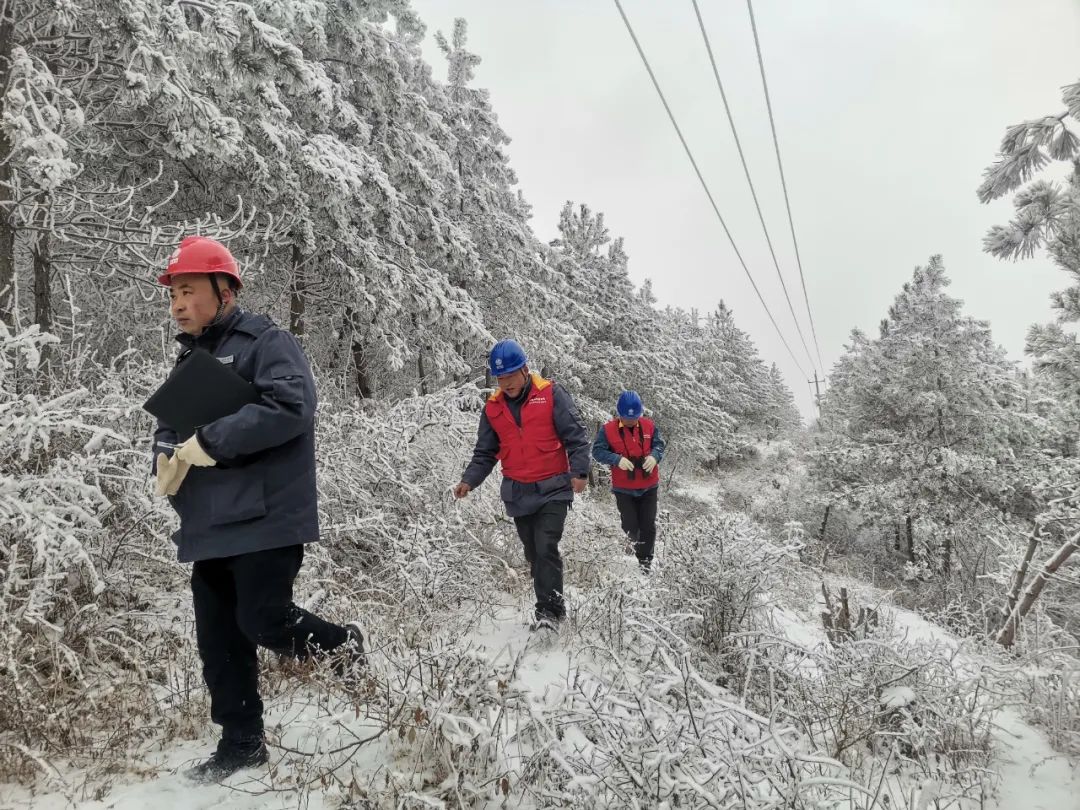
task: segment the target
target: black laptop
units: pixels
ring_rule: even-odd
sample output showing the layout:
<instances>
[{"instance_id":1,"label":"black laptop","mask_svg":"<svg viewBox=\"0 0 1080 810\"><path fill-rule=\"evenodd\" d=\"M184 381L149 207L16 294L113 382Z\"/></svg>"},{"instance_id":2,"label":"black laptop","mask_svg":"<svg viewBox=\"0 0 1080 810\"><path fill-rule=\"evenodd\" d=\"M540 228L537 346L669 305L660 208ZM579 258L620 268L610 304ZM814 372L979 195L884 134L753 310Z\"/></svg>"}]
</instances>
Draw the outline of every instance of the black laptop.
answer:
<instances>
[{"instance_id":1,"label":"black laptop","mask_svg":"<svg viewBox=\"0 0 1080 810\"><path fill-rule=\"evenodd\" d=\"M255 387L204 349L194 349L180 361L170 376L144 404L143 408L174 430L182 442L192 436L197 428L234 413L245 405L258 402L260 397Z\"/></svg>"}]
</instances>

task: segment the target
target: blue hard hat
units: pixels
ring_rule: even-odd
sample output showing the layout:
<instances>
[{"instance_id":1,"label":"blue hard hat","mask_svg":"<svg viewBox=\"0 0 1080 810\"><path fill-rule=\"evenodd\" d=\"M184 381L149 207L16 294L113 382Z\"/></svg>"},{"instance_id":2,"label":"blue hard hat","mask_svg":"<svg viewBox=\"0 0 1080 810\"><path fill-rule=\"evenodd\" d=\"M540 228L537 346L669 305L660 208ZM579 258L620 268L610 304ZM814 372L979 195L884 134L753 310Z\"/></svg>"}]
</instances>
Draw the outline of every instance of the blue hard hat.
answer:
<instances>
[{"instance_id":1,"label":"blue hard hat","mask_svg":"<svg viewBox=\"0 0 1080 810\"><path fill-rule=\"evenodd\" d=\"M643 407L641 397L634 391L624 391L619 397L616 410L619 417L630 419L633 418L640 418L643 413Z\"/></svg>"},{"instance_id":2,"label":"blue hard hat","mask_svg":"<svg viewBox=\"0 0 1080 810\"><path fill-rule=\"evenodd\" d=\"M526 367L527 361L525 353L521 346L514 340L507 339L499 342L493 347L489 355L489 367L491 375L497 377L512 373Z\"/></svg>"}]
</instances>

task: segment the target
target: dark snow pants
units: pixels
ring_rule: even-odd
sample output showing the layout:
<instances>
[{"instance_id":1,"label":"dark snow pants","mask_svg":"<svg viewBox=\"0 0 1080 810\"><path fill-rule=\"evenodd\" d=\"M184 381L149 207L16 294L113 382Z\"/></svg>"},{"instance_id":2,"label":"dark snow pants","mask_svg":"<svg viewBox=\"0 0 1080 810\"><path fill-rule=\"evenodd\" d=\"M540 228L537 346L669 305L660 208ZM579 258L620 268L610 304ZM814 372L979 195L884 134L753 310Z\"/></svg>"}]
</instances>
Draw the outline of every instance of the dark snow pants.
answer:
<instances>
[{"instance_id":1,"label":"dark snow pants","mask_svg":"<svg viewBox=\"0 0 1080 810\"><path fill-rule=\"evenodd\" d=\"M619 492L615 493L616 501L621 521L621 526L633 545L636 556L642 569L649 570L653 558L656 534L656 518L659 487L654 487L643 494L636 496Z\"/></svg>"},{"instance_id":2,"label":"dark snow pants","mask_svg":"<svg viewBox=\"0 0 1080 810\"><path fill-rule=\"evenodd\" d=\"M293 584L302 563L304 552L302 544L222 558L195 561L191 580L198 650L203 664L203 674L211 699L211 720L223 727L223 735L227 740L261 735L263 704L258 692L257 644L280 654L303 659L316 650L329 651L345 643L348 634L345 628L326 621L292 604Z\"/></svg>"},{"instance_id":3,"label":"dark snow pants","mask_svg":"<svg viewBox=\"0 0 1080 810\"><path fill-rule=\"evenodd\" d=\"M537 619L549 618L559 622L565 615L563 596L563 565L558 546L562 536L569 506L568 502L547 502L537 511L529 515L514 518L519 536L523 544L525 556L530 565L536 599L535 614Z\"/></svg>"}]
</instances>

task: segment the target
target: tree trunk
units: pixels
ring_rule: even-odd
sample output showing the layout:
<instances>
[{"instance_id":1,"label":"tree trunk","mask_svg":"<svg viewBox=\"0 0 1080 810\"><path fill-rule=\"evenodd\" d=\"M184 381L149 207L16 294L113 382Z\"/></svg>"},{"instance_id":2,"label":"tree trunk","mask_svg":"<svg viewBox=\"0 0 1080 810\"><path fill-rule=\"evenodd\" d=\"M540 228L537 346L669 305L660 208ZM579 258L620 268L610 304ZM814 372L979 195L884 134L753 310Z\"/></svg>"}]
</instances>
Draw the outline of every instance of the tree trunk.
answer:
<instances>
[{"instance_id":1,"label":"tree trunk","mask_svg":"<svg viewBox=\"0 0 1080 810\"><path fill-rule=\"evenodd\" d=\"M417 351L417 371L420 387L421 394L426 396L430 393L428 385L424 351L423 346L419 345ZM420 326L418 318L415 314L412 319L414 330L418 335L420 332Z\"/></svg>"},{"instance_id":2,"label":"tree trunk","mask_svg":"<svg viewBox=\"0 0 1080 810\"><path fill-rule=\"evenodd\" d=\"M1016 605L1032 559L1040 541L1040 531L1037 526L1028 538L1028 545L1021 563L1018 569L1008 596L1007 603L1001 610L1003 620L1008 618Z\"/></svg>"},{"instance_id":3,"label":"tree trunk","mask_svg":"<svg viewBox=\"0 0 1080 810\"><path fill-rule=\"evenodd\" d=\"M1053 556L1043 566L1024 594L1023 600L1011 610L1005 623L996 638L997 642L1007 648L1011 647L1015 639L1015 634L1020 622L1028 613L1049 579L1069 558L1080 546L1080 533L1077 533L1064 543ZM1033 552L1029 539L1029 551Z\"/></svg>"},{"instance_id":4,"label":"tree trunk","mask_svg":"<svg viewBox=\"0 0 1080 810\"><path fill-rule=\"evenodd\" d=\"M947 526L943 537L942 550L943 577L947 582L950 577L952 560L952 536L950 528Z\"/></svg>"},{"instance_id":5,"label":"tree trunk","mask_svg":"<svg viewBox=\"0 0 1080 810\"><path fill-rule=\"evenodd\" d=\"M840 587L840 610L834 624L839 630L843 631L845 636L850 636L851 632L851 613L849 603L848 592L845 587Z\"/></svg>"},{"instance_id":6,"label":"tree trunk","mask_svg":"<svg viewBox=\"0 0 1080 810\"><path fill-rule=\"evenodd\" d=\"M53 326L53 319L51 293L51 234L46 231L39 231L36 236L32 250L33 262L33 282L35 313L35 321L38 325L41 332L52 332Z\"/></svg>"},{"instance_id":7,"label":"tree trunk","mask_svg":"<svg viewBox=\"0 0 1080 810\"><path fill-rule=\"evenodd\" d=\"M302 342L304 338L304 319L306 308L306 302L305 295L306 287L303 256L299 246L295 244L292 246L291 265L290 324L288 330Z\"/></svg>"},{"instance_id":8,"label":"tree trunk","mask_svg":"<svg viewBox=\"0 0 1080 810\"><path fill-rule=\"evenodd\" d=\"M371 399L374 395L374 387L364 360L362 349L355 342L353 355L356 372L356 391L358 396L362 399Z\"/></svg>"},{"instance_id":9,"label":"tree trunk","mask_svg":"<svg viewBox=\"0 0 1080 810\"><path fill-rule=\"evenodd\" d=\"M14 201L10 196L12 170L10 159L12 144L0 127L0 321L13 329L15 322L15 229L13 223L13 209ZM10 80L11 56L14 44L13 18L14 4L5 4L3 11L4 15L0 20L0 88L7 88Z\"/></svg>"},{"instance_id":10,"label":"tree trunk","mask_svg":"<svg viewBox=\"0 0 1080 810\"><path fill-rule=\"evenodd\" d=\"M915 563L916 559L914 545L913 520L911 515L906 515L906 522L907 557L911 563Z\"/></svg>"},{"instance_id":11,"label":"tree trunk","mask_svg":"<svg viewBox=\"0 0 1080 810\"><path fill-rule=\"evenodd\" d=\"M53 316L51 292L51 235L49 231L42 230L37 232L32 250L33 268L33 282L35 321L42 333L53 333ZM48 387L51 371L53 355L53 344L46 344L41 347L41 356L37 374L38 381L43 390ZM43 209L42 224L47 224L48 218Z\"/></svg>"},{"instance_id":12,"label":"tree trunk","mask_svg":"<svg viewBox=\"0 0 1080 810\"><path fill-rule=\"evenodd\" d=\"M832 503L826 505L823 517L818 534L818 542L824 544L826 530L831 510Z\"/></svg>"},{"instance_id":13,"label":"tree trunk","mask_svg":"<svg viewBox=\"0 0 1080 810\"><path fill-rule=\"evenodd\" d=\"M894 550L900 553L901 549L901 535L900 531L899 524L894 523Z\"/></svg>"},{"instance_id":14,"label":"tree trunk","mask_svg":"<svg viewBox=\"0 0 1080 810\"><path fill-rule=\"evenodd\" d=\"M427 380L427 373L425 368L424 355L422 348L418 353L417 362L417 367L421 393L423 395L427 395L430 393Z\"/></svg>"},{"instance_id":15,"label":"tree trunk","mask_svg":"<svg viewBox=\"0 0 1080 810\"><path fill-rule=\"evenodd\" d=\"M352 329L351 346L352 357L355 370L355 383L357 396L362 399L369 399L373 397L374 391L364 345L359 337L358 320L356 312L350 308L346 310L346 320Z\"/></svg>"}]
</instances>

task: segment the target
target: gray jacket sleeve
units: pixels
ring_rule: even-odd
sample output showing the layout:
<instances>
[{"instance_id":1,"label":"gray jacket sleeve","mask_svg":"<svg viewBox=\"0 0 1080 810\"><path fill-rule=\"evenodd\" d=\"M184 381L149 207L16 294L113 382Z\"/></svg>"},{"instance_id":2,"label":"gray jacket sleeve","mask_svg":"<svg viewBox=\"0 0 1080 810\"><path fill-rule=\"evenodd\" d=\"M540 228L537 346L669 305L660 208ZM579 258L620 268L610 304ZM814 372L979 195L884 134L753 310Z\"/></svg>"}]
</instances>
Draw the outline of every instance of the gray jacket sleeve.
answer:
<instances>
[{"instance_id":1,"label":"gray jacket sleeve","mask_svg":"<svg viewBox=\"0 0 1080 810\"><path fill-rule=\"evenodd\" d=\"M314 420L317 403L314 380L306 357L296 337L282 329L275 328L267 331L256 341L253 383L261 397L259 402L246 405L235 413L212 422L198 430L200 441L208 454L218 460L237 458L279 446L314 428Z\"/></svg>"},{"instance_id":2,"label":"gray jacket sleeve","mask_svg":"<svg viewBox=\"0 0 1080 810\"><path fill-rule=\"evenodd\" d=\"M666 442L661 435L659 427L654 424L654 429L650 454L659 462L663 459L666 447Z\"/></svg>"},{"instance_id":3,"label":"gray jacket sleeve","mask_svg":"<svg viewBox=\"0 0 1080 810\"><path fill-rule=\"evenodd\" d=\"M602 424L597 432L592 448L592 455L595 460L600 463L609 466L616 466L621 458L621 455L613 451L607 439L604 426Z\"/></svg>"},{"instance_id":4,"label":"gray jacket sleeve","mask_svg":"<svg viewBox=\"0 0 1080 810\"><path fill-rule=\"evenodd\" d=\"M588 432L570 394L560 384L554 384L553 388L554 410L553 416L557 435L563 443L568 455L571 474L575 477L586 477L589 472L591 443Z\"/></svg>"},{"instance_id":5,"label":"gray jacket sleeve","mask_svg":"<svg viewBox=\"0 0 1080 810\"><path fill-rule=\"evenodd\" d=\"M154 445L151 449L151 472L156 475L157 471L157 456L162 453L168 457L172 456L174 451L172 448L158 447L158 442L166 442L170 444L178 444L178 436L174 430L157 419L157 425L154 435Z\"/></svg>"},{"instance_id":6,"label":"gray jacket sleeve","mask_svg":"<svg viewBox=\"0 0 1080 810\"><path fill-rule=\"evenodd\" d=\"M496 463L500 445L498 436L488 420L486 412L482 412L478 429L477 439L472 459L462 475L462 481L474 489L480 485L492 471Z\"/></svg>"}]
</instances>

